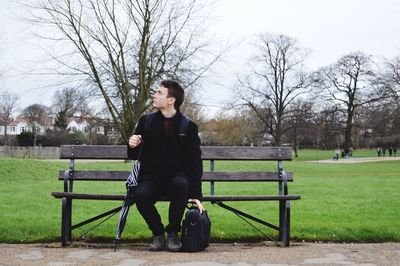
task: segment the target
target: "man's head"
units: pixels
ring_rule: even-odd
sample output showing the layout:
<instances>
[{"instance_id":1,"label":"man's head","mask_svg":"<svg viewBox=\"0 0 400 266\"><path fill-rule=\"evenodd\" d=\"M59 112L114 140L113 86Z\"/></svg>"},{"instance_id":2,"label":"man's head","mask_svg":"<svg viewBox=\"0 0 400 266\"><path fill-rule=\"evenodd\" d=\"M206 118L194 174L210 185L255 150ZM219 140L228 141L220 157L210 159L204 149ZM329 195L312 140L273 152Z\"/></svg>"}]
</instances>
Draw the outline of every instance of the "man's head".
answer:
<instances>
[{"instance_id":1,"label":"man's head","mask_svg":"<svg viewBox=\"0 0 400 266\"><path fill-rule=\"evenodd\" d=\"M171 80L163 80L160 84L160 86L153 97L153 106L159 109L164 109L171 105L178 111L180 107L184 100L184 91L183 89L178 82Z\"/></svg>"}]
</instances>

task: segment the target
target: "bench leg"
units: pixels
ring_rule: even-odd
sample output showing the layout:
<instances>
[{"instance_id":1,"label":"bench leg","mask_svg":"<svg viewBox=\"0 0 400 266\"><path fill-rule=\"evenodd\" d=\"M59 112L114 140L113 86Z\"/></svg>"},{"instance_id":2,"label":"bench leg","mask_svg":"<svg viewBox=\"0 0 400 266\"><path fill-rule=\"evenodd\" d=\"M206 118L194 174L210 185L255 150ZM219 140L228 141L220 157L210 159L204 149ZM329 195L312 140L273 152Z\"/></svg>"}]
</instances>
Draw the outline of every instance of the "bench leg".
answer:
<instances>
[{"instance_id":1,"label":"bench leg","mask_svg":"<svg viewBox=\"0 0 400 266\"><path fill-rule=\"evenodd\" d=\"M61 238L62 246L66 246L70 243L71 239L71 221L72 203L72 199L62 198L62 212L61 231Z\"/></svg>"},{"instance_id":2,"label":"bench leg","mask_svg":"<svg viewBox=\"0 0 400 266\"><path fill-rule=\"evenodd\" d=\"M280 222L279 226L280 228L279 239L281 242L282 247L288 247L290 244L290 202L288 201L281 201L280 204Z\"/></svg>"},{"instance_id":3,"label":"bench leg","mask_svg":"<svg viewBox=\"0 0 400 266\"><path fill-rule=\"evenodd\" d=\"M279 232L278 241L281 241L282 239L283 230L282 230L285 217L284 213L285 211L284 205L285 207L285 201L279 201Z\"/></svg>"}]
</instances>

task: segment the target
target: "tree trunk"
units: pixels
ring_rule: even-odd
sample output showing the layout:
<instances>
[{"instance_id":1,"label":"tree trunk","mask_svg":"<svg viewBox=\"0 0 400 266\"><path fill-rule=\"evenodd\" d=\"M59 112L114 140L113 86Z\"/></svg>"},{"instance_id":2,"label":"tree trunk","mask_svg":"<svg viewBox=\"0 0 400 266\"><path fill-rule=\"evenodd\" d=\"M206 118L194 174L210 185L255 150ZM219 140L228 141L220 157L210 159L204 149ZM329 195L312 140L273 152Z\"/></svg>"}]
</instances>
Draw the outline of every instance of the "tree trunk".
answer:
<instances>
[{"instance_id":1,"label":"tree trunk","mask_svg":"<svg viewBox=\"0 0 400 266\"><path fill-rule=\"evenodd\" d=\"M281 119L279 115L277 119L278 121L277 125L276 123L275 134L275 145L278 146L280 145L282 135L281 132L281 126L280 119Z\"/></svg>"},{"instance_id":2,"label":"tree trunk","mask_svg":"<svg viewBox=\"0 0 400 266\"><path fill-rule=\"evenodd\" d=\"M352 122L353 118L353 114L351 112L348 116L346 123L345 135L344 146L344 150L349 150L352 145L352 128L353 124Z\"/></svg>"},{"instance_id":3,"label":"tree trunk","mask_svg":"<svg viewBox=\"0 0 400 266\"><path fill-rule=\"evenodd\" d=\"M4 139L4 146L7 146L8 144L8 140L7 136L8 138L7 133L7 125L4 125L4 133L5 131L4 136L5 136Z\"/></svg>"},{"instance_id":4,"label":"tree trunk","mask_svg":"<svg viewBox=\"0 0 400 266\"><path fill-rule=\"evenodd\" d=\"M293 146L295 154L296 159L298 156L297 141L297 127L294 128L294 133Z\"/></svg>"}]
</instances>

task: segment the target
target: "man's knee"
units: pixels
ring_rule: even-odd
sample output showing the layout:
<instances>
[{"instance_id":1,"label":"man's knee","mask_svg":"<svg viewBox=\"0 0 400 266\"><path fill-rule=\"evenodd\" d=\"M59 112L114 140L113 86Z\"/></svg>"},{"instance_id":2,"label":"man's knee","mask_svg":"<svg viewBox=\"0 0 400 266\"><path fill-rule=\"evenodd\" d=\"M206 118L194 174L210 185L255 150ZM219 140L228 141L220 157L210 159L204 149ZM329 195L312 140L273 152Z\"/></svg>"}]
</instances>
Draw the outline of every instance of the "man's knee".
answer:
<instances>
[{"instance_id":1,"label":"man's knee","mask_svg":"<svg viewBox=\"0 0 400 266\"><path fill-rule=\"evenodd\" d=\"M149 202L153 200L153 194L151 190L148 187L139 185L135 190L134 193L134 198L137 203L144 202Z\"/></svg>"}]
</instances>

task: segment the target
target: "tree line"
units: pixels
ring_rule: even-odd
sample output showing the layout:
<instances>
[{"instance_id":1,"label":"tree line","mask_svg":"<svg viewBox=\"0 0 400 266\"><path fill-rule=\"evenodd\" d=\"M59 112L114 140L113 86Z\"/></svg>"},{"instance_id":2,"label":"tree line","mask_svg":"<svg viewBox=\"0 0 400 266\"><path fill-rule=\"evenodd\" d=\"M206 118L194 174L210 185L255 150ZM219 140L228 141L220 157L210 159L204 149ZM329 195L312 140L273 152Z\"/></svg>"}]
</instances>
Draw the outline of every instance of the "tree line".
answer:
<instances>
[{"instance_id":1,"label":"tree line","mask_svg":"<svg viewBox=\"0 0 400 266\"><path fill-rule=\"evenodd\" d=\"M246 145L250 143L258 145L268 144L275 145L290 143L295 147L318 147L332 148L338 145L345 149L395 144L400 143L399 96L400 77L399 73L400 57L388 59L384 62L376 62L373 57L360 51L355 51L338 58L336 62L311 72L306 69L307 49L302 48L298 41L290 36L265 33L260 35L254 43L254 54L247 67L238 76L232 92L234 101L226 108L237 112L208 121L201 118L205 109L196 104L195 97L191 97L184 108L198 121L203 132L203 140L212 144ZM102 99L106 115L120 134L120 142L126 142L133 130L141 114L150 110L151 92L161 79L170 78L178 80L191 92L201 87L202 82L212 68L223 58L225 50L215 50L207 33L206 16L201 12L211 5L209 1L117 0L113 1L101 0L75 1L71 0L36 0L27 5L30 22L41 25L41 32L36 33L43 39L63 45L63 50L51 55L58 66L50 71L72 82L76 90L85 90L84 95ZM57 122L61 128L67 111L62 110L57 113Z\"/></svg>"},{"instance_id":2,"label":"tree line","mask_svg":"<svg viewBox=\"0 0 400 266\"><path fill-rule=\"evenodd\" d=\"M263 34L256 43L257 53L251 62L249 73L240 75L238 79L239 86L235 92L240 101L240 105L257 117L260 133L267 132L273 136L273 142L278 145L287 142L292 143L296 148L300 143L304 146L316 146L333 148L338 145L345 149L353 148L395 144L400 143L399 118L399 57L378 64L373 58L360 51L352 52L341 57L334 63L312 72L306 72L304 63L306 56L306 50L299 48L297 40L284 35Z\"/></svg>"}]
</instances>

